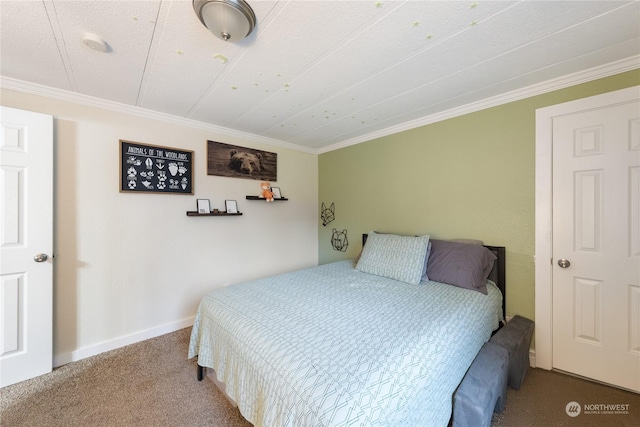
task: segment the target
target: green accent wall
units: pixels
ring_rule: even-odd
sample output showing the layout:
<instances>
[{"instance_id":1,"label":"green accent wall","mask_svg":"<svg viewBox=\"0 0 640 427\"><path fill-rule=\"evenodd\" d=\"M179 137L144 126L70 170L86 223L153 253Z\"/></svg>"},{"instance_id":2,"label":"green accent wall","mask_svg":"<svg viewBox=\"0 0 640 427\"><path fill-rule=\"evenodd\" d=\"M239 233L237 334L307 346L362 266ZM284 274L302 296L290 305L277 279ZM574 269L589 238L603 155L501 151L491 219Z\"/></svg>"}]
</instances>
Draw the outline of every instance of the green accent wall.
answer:
<instances>
[{"instance_id":1,"label":"green accent wall","mask_svg":"<svg viewBox=\"0 0 640 427\"><path fill-rule=\"evenodd\" d=\"M507 261L507 313L534 319L535 161L535 110L544 107L640 84L640 70L628 72L472 113L322 154L319 158L319 205L335 203L335 220L324 227L319 217L319 264L356 257L361 249L361 235L371 230L404 234L429 234L436 239L462 238L479 239L487 244L505 246ZM332 249L331 240L333 228L341 231L346 229L349 245L346 253Z\"/></svg>"}]
</instances>

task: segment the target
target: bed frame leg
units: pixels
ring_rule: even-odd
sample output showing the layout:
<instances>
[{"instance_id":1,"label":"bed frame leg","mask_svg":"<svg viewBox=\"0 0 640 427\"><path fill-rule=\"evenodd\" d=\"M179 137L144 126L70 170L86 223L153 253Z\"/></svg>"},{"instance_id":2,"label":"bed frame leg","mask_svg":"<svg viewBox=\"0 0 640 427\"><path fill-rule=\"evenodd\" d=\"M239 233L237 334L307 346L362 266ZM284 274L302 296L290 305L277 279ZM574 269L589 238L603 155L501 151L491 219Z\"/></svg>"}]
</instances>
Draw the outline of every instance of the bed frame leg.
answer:
<instances>
[{"instance_id":1,"label":"bed frame leg","mask_svg":"<svg viewBox=\"0 0 640 427\"><path fill-rule=\"evenodd\" d=\"M204 377L204 375L205 367L198 365L197 366L197 379L198 381L202 381Z\"/></svg>"}]
</instances>

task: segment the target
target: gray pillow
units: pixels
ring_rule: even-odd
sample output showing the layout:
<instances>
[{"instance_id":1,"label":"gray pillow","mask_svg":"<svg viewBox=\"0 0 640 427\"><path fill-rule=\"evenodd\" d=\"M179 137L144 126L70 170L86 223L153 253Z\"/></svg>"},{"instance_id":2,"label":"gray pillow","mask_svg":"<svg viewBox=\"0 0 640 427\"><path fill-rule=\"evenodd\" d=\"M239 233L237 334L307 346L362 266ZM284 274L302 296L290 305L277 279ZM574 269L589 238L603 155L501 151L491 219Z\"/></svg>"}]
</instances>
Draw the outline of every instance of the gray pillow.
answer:
<instances>
[{"instance_id":1,"label":"gray pillow","mask_svg":"<svg viewBox=\"0 0 640 427\"><path fill-rule=\"evenodd\" d=\"M479 245L431 239L431 252L427 264L427 275L430 280L444 283L481 292L487 295L486 280L493 267L494 262L497 258L489 249Z\"/></svg>"}]
</instances>

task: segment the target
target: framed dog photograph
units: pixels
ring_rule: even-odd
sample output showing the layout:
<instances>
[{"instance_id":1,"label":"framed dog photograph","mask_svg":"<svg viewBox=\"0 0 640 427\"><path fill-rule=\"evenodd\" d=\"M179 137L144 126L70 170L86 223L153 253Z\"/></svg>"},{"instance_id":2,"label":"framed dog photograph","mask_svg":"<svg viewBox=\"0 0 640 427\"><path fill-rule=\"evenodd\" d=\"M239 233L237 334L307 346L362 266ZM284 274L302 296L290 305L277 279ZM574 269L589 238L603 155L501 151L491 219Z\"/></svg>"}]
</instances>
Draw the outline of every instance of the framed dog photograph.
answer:
<instances>
[{"instance_id":1,"label":"framed dog photograph","mask_svg":"<svg viewBox=\"0 0 640 427\"><path fill-rule=\"evenodd\" d=\"M207 141L207 174L219 176L241 178L273 182L277 181L277 153L270 152L227 144L213 141Z\"/></svg>"},{"instance_id":2,"label":"framed dog photograph","mask_svg":"<svg viewBox=\"0 0 640 427\"><path fill-rule=\"evenodd\" d=\"M229 214L234 214L238 213L238 211L237 202L234 200L225 200L225 202L226 212Z\"/></svg>"},{"instance_id":3,"label":"framed dog photograph","mask_svg":"<svg viewBox=\"0 0 640 427\"><path fill-rule=\"evenodd\" d=\"M197 212L200 214L207 214L211 213L210 204L210 200L208 199L197 199Z\"/></svg>"}]
</instances>

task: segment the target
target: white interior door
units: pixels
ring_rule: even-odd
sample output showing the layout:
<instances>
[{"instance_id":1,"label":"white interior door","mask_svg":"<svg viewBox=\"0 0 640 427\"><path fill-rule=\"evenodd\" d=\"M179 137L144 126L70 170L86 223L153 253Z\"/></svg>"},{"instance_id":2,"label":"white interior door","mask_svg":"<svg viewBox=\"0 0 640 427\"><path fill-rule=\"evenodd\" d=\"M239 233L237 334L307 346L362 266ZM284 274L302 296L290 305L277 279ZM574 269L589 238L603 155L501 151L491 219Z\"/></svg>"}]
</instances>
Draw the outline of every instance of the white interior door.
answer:
<instances>
[{"instance_id":1,"label":"white interior door","mask_svg":"<svg viewBox=\"0 0 640 427\"><path fill-rule=\"evenodd\" d=\"M0 241L0 388L52 371L52 284L53 216L53 121L52 116L4 107L0 107L1 116L0 153L0 198L1 202Z\"/></svg>"},{"instance_id":2,"label":"white interior door","mask_svg":"<svg viewBox=\"0 0 640 427\"><path fill-rule=\"evenodd\" d=\"M640 105L637 100L553 117L553 147L552 282L553 328L552 353L553 367L621 387L640 392Z\"/></svg>"}]
</instances>

